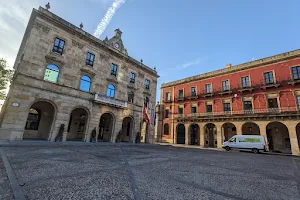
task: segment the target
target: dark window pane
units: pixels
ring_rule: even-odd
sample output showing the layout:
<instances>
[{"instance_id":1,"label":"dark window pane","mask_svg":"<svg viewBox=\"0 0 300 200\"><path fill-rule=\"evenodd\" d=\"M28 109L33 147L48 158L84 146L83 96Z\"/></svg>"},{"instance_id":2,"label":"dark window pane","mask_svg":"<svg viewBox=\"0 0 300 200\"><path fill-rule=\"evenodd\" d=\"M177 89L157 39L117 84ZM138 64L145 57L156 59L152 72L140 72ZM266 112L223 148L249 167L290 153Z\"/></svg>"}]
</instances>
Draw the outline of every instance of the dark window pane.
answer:
<instances>
[{"instance_id":1,"label":"dark window pane","mask_svg":"<svg viewBox=\"0 0 300 200\"><path fill-rule=\"evenodd\" d=\"M184 95L183 92L183 89L179 90L179 93L178 94L181 99Z\"/></svg>"},{"instance_id":2,"label":"dark window pane","mask_svg":"<svg viewBox=\"0 0 300 200\"><path fill-rule=\"evenodd\" d=\"M145 88L148 89L150 88L150 81L146 79L145 84Z\"/></svg>"},{"instance_id":3,"label":"dark window pane","mask_svg":"<svg viewBox=\"0 0 300 200\"><path fill-rule=\"evenodd\" d=\"M183 109L184 108L180 107L178 109L178 114L183 114Z\"/></svg>"},{"instance_id":4,"label":"dark window pane","mask_svg":"<svg viewBox=\"0 0 300 200\"><path fill-rule=\"evenodd\" d=\"M230 103L224 103L223 106L223 110L224 112L228 112L231 111L230 107Z\"/></svg>"},{"instance_id":5,"label":"dark window pane","mask_svg":"<svg viewBox=\"0 0 300 200\"><path fill-rule=\"evenodd\" d=\"M86 64L92 66L93 66L94 60L95 55L89 52L87 54L86 60Z\"/></svg>"},{"instance_id":6,"label":"dark window pane","mask_svg":"<svg viewBox=\"0 0 300 200\"><path fill-rule=\"evenodd\" d=\"M197 112L197 108L195 107L191 107L191 113L196 113Z\"/></svg>"},{"instance_id":7,"label":"dark window pane","mask_svg":"<svg viewBox=\"0 0 300 200\"><path fill-rule=\"evenodd\" d=\"M169 116L169 110L167 110L169 109L165 110L165 118L168 118Z\"/></svg>"},{"instance_id":8,"label":"dark window pane","mask_svg":"<svg viewBox=\"0 0 300 200\"><path fill-rule=\"evenodd\" d=\"M298 67L292 67L292 72L294 81L295 80L299 80L300 78L300 66L296 66Z\"/></svg>"},{"instance_id":9,"label":"dark window pane","mask_svg":"<svg viewBox=\"0 0 300 200\"><path fill-rule=\"evenodd\" d=\"M112 63L111 70L111 75L116 76L117 72L117 65L113 64Z\"/></svg>"},{"instance_id":10,"label":"dark window pane","mask_svg":"<svg viewBox=\"0 0 300 200\"><path fill-rule=\"evenodd\" d=\"M164 124L164 135L169 135L169 124Z\"/></svg>"},{"instance_id":11,"label":"dark window pane","mask_svg":"<svg viewBox=\"0 0 300 200\"><path fill-rule=\"evenodd\" d=\"M206 105L206 112L212 112L212 105Z\"/></svg>"},{"instance_id":12,"label":"dark window pane","mask_svg":"<svg viewBox=\"0 0 300 200\"><path fill-rule=\"evenodd\" d=\"M65 42L62 40L58 38L56 38L54 42L53 48L52 51L55 52L62 54L64 47Z\"/></svg>"}]
</instances>

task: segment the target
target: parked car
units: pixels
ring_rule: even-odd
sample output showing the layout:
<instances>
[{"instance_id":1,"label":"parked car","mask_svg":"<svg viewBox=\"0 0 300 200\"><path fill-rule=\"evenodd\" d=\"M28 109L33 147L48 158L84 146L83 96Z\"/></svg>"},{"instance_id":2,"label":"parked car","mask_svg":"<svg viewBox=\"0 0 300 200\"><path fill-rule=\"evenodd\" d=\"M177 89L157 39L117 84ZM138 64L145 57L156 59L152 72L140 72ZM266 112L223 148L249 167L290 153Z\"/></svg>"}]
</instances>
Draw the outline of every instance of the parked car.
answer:
<instances>
[{"instance_id":1,"label":"parked car","mask_svg":"<svg viewBox=\"0 0 300 200\"><path fill-rule=\"evenodd\" d=\"M232 137L227 141L223 143L222 147L228 151L232 149L249 150L250 150L254 153L259 153L259 151L266 151L266 145L265 140L263 136L253 135L236 135Z\"/></svg>"}]
</instances>

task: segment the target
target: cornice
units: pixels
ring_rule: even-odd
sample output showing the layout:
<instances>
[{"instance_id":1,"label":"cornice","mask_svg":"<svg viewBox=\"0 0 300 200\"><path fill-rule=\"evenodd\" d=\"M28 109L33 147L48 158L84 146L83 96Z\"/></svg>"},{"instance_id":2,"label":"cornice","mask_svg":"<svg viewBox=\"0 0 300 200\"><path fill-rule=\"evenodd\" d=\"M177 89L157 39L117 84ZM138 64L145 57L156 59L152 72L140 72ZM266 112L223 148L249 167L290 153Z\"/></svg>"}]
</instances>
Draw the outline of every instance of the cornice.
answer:
<instances>
[{"instance_id":1,"label":"cornice","mask_svg":"<svg viewBox=\"0 0 300 200\"><path fill-rule=\"evenodd\" d=\"M237 72L242 70L254 68L259 67L261 67L268 64L271 64L295 58L300 57L300 49L299 49L292 51L283 53L253 61L237 65L231 67L218 70L198 75L175 81L163 84L162 84L161 88L165 88L175 86L181 84L188 83L188 82L200 80L208 78L222 75L230 73Z\"/></svg>"}]
</instances>

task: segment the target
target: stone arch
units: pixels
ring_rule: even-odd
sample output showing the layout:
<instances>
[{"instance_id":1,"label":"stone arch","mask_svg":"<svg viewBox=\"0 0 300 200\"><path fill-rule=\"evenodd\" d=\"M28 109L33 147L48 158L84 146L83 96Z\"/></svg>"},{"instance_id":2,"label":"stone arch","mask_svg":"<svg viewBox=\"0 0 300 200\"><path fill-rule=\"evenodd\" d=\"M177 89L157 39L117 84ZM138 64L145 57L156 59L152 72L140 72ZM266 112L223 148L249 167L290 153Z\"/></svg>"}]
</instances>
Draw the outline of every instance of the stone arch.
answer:
<instances>
[{"instance_id":1,"label":"stone arch","mask_svg":"<svg viewBox=\"0 0 300 200\"><path fill-rule=\"evenodd\" d=\"M277 121L272 121L274 122L270 122L266 127L266 131L268 142L270 152L271 151L282 153L291 153L291 146L290 142L289 133L288 129L286 125L282 123Z\"/></svg>"},{"instance_id":2,"label":"stone arch","mask_svg":"<svg viewBox=\"0 0 300 200\"><path fill-rule=\"evenodd\" d=\"M227 122L223 124L221 128L222 128L222 136L224 141L227 141L232 137L237 134L237 130L235 125L233 123Z\"/></svg>"},{"instance_id":3,"label":"stone arch","mask_svg":"<svg viewBox=\"0 0 300 200\"><path fill-rule=\"evenodd\" d=\"M252 122L247 122L243 124L242 127L242 134L245 135L260 135L260 128L256 123Z\"/></svg>"},{"instance_id":4,"label":"stone arch","mask_svg":"<svg viewBox=\"0 0 300 200\"><path fill-rule=\"evenodd\" d=\"M200 145L200 128L198 124L194 124L194 123L190 125L189 128L189 144L192 145Z\"/></svg>"},{"instance_id":5,"label":"stone arch","mask_svg":"<svg viewBox=\"0 0 300 200\"><path fill-rule=\"evenodd\" d=\"M38 99L34 101L33 101L28 108L28 111L26 123L24 128L23 139L33 139L48 140L51 138L51 134L53 130L54 124L55 118L56 120L57 109L56 105L51 101L46 99Z\"/></svg>"},{"instance_id":6,"label":"stone arch","mask_svg":"<svg viewBox=\"0 0 300 200\"><path fill-rule=\"evenodd\" d=\"M69 114L69 121L67 129L67 136L66 140L70 140L83 141L86 139L86 133L88 129L89 120L90 116L90 112L88 108L81 106L77 106L73 108Z\"/></svg>"},{"instance_id":7,"label":"stone arch","mask_svg":"<svg viewBox=\"0 0 300 200\"><path fill-rule=\"evenodd\" d=\"M120 140L123 142L131 142L133 138L134 122L134 118L131 116L127 116L123 118L122 125L121 136Z\"/></svg>"},{"instance_id":8,"label":"stone arch","mask_svg":"<svg viewBox=\"0 0 300 200\"><path fill-rule=\"evenodd\" d=\"M217 129L216 125L212 123L209 123L204 126L204 137L205 141L204 146L206 147L210 147L214 148L217 147Z\"/></svg>"},{"instance_id":9,"label":"stone arch","mask_svg":"<svg viewBox=\"0 0 300 200\"><path fill-rule=\"evenodd\" d=\"M115 119L116 121L115 115L111 112L106 112L101 115L99 123L99 131L98 140L102 141L111 142L112 142L113 138L113 136L115 125Z\"/></svg>"},{"instance_id":10,"label":"stone arch","mask_svg":"<svg viewBox=\"0 0 300 200\"><path fill-rule=\"evenodd\" d=\"M183 124L178 124L176 128L177 139L176 143L179 144L185 144L185 125Z\"/></svg>"}]
</instances>

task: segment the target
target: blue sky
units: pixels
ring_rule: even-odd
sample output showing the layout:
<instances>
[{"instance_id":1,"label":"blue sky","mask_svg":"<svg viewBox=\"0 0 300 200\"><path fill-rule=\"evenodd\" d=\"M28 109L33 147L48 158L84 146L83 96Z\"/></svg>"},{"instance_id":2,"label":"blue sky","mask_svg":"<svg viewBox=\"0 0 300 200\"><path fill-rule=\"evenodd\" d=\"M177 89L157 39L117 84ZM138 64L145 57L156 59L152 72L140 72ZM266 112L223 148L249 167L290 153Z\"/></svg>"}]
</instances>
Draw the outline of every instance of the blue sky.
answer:
<instances>
[{"instance_id":1,"label":"blue sky","mask_svg":"<svg viewBox=\"0 0 300 200\"><path fill-rule=\"evenodd\" d=\"M249 1L233 0L139 0L127 0L116 12L100 39L112 36L114 29L119 28L123 31L123 42L130 56L138 60L143 59L145 64L151 67L156 67L160 76L157 95L158 100L160 84L222 68L228 63L235 65L256 59L292 50L299 48L300 41L299 10L300 0L253 0ZM94 32L97 25L113 1L109 0L43 0L37 3L43 6L49 1L51 5L51 11L77 26L82 22L86 31L90 33Z\"/></svg>"}]
</instances>

